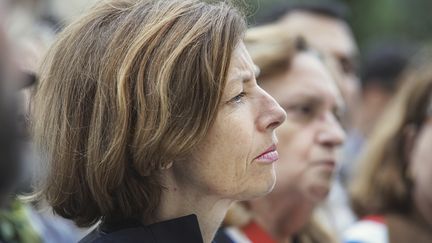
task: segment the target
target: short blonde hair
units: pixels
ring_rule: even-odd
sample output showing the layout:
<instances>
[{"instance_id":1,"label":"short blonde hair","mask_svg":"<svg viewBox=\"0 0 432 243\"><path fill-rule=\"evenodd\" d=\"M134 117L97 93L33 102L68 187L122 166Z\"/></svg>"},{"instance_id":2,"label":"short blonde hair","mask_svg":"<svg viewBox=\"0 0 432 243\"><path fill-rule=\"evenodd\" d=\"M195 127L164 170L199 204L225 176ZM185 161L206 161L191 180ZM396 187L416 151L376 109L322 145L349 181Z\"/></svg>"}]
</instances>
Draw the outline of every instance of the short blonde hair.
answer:
<instances>
[{"instance_id":1,"label":"short blonde hair","mask_svg":"<svg viewBox=\"0 0 432 243\"><path fill-rule=\"evenodd\" d=\"M48 177L41 186L40 195L51 204L55 212L64 217L72 219L80 226L89 226L102 219L144 218L144 222L151 222L158 205L162 188L159 170L172 161L184 159L202 139L215 119L225 84L232 53L241 39L246 26L242 14L225 3L208 4L197 0L112 0L103 2L65 29L49 52L41 71L40 82L35 94L32 111L35 142L49 163Z\"/></svg>"}]
</instances>

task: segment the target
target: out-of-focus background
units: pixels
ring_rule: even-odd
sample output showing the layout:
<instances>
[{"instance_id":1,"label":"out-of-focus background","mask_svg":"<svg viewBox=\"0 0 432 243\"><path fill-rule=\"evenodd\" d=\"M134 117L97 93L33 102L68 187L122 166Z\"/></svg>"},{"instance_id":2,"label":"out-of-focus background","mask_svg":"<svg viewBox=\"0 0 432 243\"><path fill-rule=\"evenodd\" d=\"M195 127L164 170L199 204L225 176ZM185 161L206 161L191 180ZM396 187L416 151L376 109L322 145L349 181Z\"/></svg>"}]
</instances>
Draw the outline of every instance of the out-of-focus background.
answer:
<instances>
[{"instance_id":1,"label":"out-of-focus background","mask_svg":"<svg viewBox=\"0 0 432 243\"><path fill-rule=\"evenodd\" d=\"M389 39L397 39L417 43L430 42L432 37L432 18L430 18L430 12L432 9L432 1L426 0L414 0L410 1L400 0L346 0L341 2L348 6L349 20L361 50L367 49L371 44L384 38ZM250 12L255 13L248 18L253 25L255 19L260 17L267 9L271 9L274 4L287 2L294 3L319 3L326 2L326 0L247 0L250 10Z\"/></svg>"},{"instance_id":2,"label":"out-of-focus background","mask_svg":"<svg viewBox=\"0 0 432 243\"><path fill-rule=\"evenodd\" d=\"M430 12L432 8L432 1L428 0L413 0L409 1L403 0L339 0L348 6L348 19L360 48L360 54L364 53L379 41L391 39L409 43L422 45L431 41L432 35L432 18L430 18ZM48 25L54 29L60 28L78 16L82 11L92 5L97 0L76 0L72 1L64 0L1 0L6 1L15 6L8 25L13 37L19 39L30 35L42 27L34 23L41 23L44 25ZM325 2L329 0L236 0L243 6L247 6L248 19L251 25L273 6L284 2L291 3L310 3ZM34 28L27 28L30 24Z\"/></svg>"}]
</instances>

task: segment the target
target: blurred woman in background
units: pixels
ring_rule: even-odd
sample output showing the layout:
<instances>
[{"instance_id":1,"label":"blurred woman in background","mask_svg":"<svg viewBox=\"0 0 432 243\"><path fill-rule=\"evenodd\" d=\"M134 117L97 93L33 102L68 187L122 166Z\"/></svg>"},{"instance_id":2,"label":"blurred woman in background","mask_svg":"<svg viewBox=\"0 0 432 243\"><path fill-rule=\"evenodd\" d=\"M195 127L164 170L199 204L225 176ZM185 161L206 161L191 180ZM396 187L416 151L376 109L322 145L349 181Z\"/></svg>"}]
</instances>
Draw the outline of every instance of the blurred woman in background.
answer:
<instances>
[{"instance_id":1,"label":"blurred woman in background","mask_svg":"<svg viewBox=\"0 0 432 243\"><path fill-rule=\"evenodd\" d=\"M365 152L359 163L361 169L353 181L351 193L353 209L361 220L346 231L344 239L345 242L368 242L386 243L413 242L424 243L432 241L432 191L430 187L432 183L432 75L432 55L430 50L425 50L421 56L416 58L406 72L402 80L403 84L375 129Z\"/></svg>"},{"instance_id":2,"label":"blurred woman in background","mask_svg":"<svg viewBox=\"0 0 432 243\"><path fill-rule=\"evenodd\" d=\"M242 205L245 217L240 221L236 209L227 217L227 224L233 218L237 218L236 222L231 222L238 228L226 228L225 233L236 242L332 242L332 238L315 220L312 216L315 208L325 199L328 194L336 164L336 153L337 149L344 139L344 132L341 127L339 117L343 109L343 102L336 84L328 71L316 53L307 49L306 43L300 38L296 38L283 31L277 24L249 29L246 35L246 44L254 61L261 69L259 84L274 97L287 113L287 119L276 131L279 142L279 151L280 159L276 166L276 172L277 182L274 190L267 196L246 202Z\"/></svg>"},{"instance_id":3,"label":"blurred woman in background","mask_svg":"<svg viewBox=\"0 0 432 243\"><path fill-rule=\"evenodd\" d=\"M48 177L41 187L41 198L47 200L57 214L73 220L80 226L91 226L101 221L99 226L81 242L211 242L232 201L249 199L266 194L273 188L275 181L274 162L278 160L274 129L284 121L286 115L276 101L256 84L255 68L242 40L246 25L241 13L224 3L211 4L195 0L120 0L102 2L63 31L51 49L43 66L32 109L35 141L49 165Z\"/></svg>"}]
</instances>

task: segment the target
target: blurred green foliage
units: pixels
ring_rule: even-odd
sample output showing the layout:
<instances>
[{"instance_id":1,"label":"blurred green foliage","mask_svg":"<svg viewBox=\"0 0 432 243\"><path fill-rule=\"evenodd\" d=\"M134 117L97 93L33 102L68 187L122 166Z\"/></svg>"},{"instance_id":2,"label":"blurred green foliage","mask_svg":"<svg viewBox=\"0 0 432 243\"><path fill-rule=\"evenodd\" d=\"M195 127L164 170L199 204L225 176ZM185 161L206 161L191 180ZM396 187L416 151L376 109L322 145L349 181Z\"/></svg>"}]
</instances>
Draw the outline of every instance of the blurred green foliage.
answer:
<instances>
[{"instance_id":1,"label":"blurred green foliage","mask_svg":"<svg viewBox=\"0 0 432 243\"><path fill-rule=\"evenodd\" d=\"M430 42L432 35L432 20L431 16L432 6L432 1L428 0L365 0L351 0L345 2L349 4L351 11L351 23L357 39L362 47L366 47L370 44L378 39L392 39L406 41L420 45L420 44Z\"/></svg>"},{"instance_id":2,"label":"blurred green foliage","mask_svg":"<svg viewBox=\"0 0 432 243\"><path fill-rule=\"evenodd\" d=\"M432 0L339 0L347 5L350 10L349 20L361 50L369 48L368 46L379 40L395 40L409 42L419 45L430 42L432 38ZM292 3L306 3L321 2L326 0L247 0L249 7L249 18L250 22L254 23L254 16L258 16L267 11L275 4L289 1Z\"/></svg>"}]
</instances>

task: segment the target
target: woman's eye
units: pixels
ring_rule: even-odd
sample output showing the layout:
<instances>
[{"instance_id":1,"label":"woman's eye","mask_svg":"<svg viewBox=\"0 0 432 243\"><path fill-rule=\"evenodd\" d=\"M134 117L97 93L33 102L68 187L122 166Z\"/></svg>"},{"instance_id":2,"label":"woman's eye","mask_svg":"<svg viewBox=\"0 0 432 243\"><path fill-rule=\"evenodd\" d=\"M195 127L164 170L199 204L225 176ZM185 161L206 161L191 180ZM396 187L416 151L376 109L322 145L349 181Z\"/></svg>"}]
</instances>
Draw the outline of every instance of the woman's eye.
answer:
<instances>
[{"instance_id":1,"label":"woman's eye","mask_svg":"<svg viewBox=\"0 0 432 243\"><path fill-rule=\"evenodd\" d=\"M306 106L300 106L299 108L299 112L300 112L305 115L309 115L312 114L313 110L312 107Z\"/></svg>"},{"instance_id":2,"label":"woman's eye","mask_svg":"<svg viewBox=\"0 0 432 243\"><path fill-rule=\"evenodd\" d=\"M246 94L245 92L242 92L240 93L231 99L230 102L235 103L241 103Z\"/></svg>"},{"instance_id":3,"label":"woman's eye","mask_svg":"<svg viewBox=\"0 0 432 243\"><path fill-rule=\"evenodd\" d=\"M293 106L290 110L292 110L294 112L298 113L298 114L307 116L308 115L312 115L313 113L313 107L306 105L297 105Z\"/></svg>"},{"instance_id":4,"label":"woman's eye","mask_svg":"<svg viewBox=\"0 0 432 243\"><path fill-rule=\"evenodd\" d=\"M290 115L296 118L303 120L308 119L312 119L315 115L316 111L317 112L315 107L310 105L295 105L291 106L286 109L287 115Z\"/></svg>"}]
</instances>

